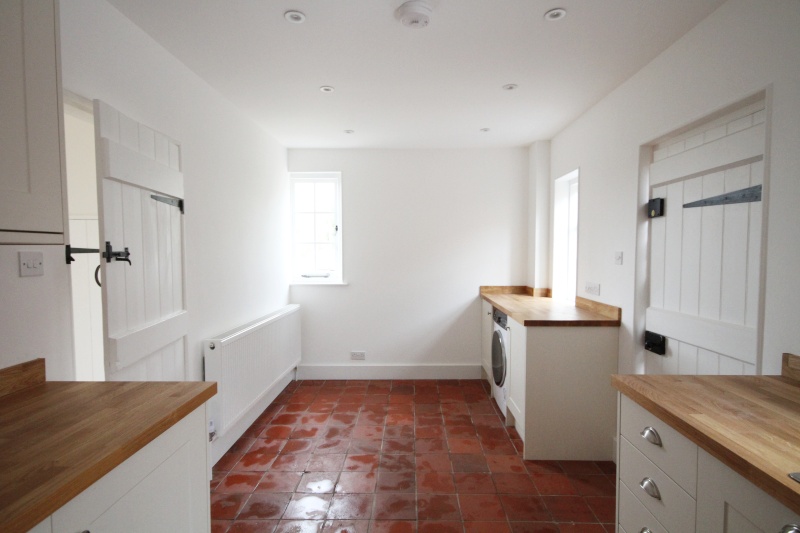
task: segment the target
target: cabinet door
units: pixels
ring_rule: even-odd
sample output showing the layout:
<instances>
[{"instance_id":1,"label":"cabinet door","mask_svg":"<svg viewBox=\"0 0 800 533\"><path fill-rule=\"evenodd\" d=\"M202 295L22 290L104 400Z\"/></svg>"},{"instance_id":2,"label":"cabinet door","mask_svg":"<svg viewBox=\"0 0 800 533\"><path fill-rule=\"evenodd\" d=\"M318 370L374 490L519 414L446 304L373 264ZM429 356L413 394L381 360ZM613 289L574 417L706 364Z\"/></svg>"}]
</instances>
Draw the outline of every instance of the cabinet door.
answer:
<instances>
[{"instance_id":1,"label":"cabinet door","mask_svg":"<svg viewBox=\"0 0 800 533\"><path fill-rule=\"evenodd\" d=\"M744 478L701 449L698 460L697 532L745 533L778 532L786 525L791 523L800 525L800 517Z\"/></svg>"},{"instance_id":2,"label":"cabinet door","mask_svg":"<svg viewBox=\"0 0 800 533\"><path fill-rule=\"evenodd\" d=\"M54 0L3 0L0 4L0 76L2 87L0 94L0 190L0 242L20 242L13 239L15 232L36 232L46 234L63 234L62 171L60 121L60 95L57 47L57 14ZM63 243L63 236L50 237L48 242ZM41 237L34 242L42 242Z\"/></svg>"},{"instance_id":3,"label":"cabinet door","mask_svg":"<svg viewBox=\"0 0 800 533\"><path fill-rule=\"evenodd\" d=\"M196 533L210 531L210 515L207 467L208 462L205 406L204 404L53 514L53 532L58 533L72 533L89 530L93 533L150 533L156 531Z\"/></svg>"}]
</instances>

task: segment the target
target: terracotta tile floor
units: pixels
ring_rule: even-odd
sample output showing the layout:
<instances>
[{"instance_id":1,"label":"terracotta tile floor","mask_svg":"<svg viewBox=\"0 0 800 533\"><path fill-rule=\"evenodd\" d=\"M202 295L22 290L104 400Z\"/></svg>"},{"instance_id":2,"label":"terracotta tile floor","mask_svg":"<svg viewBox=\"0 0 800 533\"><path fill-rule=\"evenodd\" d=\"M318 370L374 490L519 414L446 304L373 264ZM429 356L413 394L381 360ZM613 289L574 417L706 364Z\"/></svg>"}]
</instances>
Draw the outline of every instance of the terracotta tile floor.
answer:
<instances>
[{"instance_id":1,"label":"terracotta tile floor","mask_svg":"<svg viewBox=\"0 0 800 533\"><path fill-rule=\"evenodd\" d=\"M615 464L578 461L522 461L520 437L513 428L505 428L485 382L478 380L429 380L425 381L297 381L288 386L214 468L211 489L212 533L274 532L403 533L409 532L514 533L613 532L615 505Z\"/></svg>"}]
</instances>

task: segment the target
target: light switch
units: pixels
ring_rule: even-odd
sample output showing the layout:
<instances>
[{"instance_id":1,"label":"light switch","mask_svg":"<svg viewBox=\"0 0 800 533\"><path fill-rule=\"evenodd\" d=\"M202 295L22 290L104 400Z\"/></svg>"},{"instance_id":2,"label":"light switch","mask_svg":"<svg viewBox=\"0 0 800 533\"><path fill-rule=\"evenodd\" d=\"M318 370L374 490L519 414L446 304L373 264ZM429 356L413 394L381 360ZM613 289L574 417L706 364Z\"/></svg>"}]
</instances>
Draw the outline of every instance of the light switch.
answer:
<instances>
[{"instance_id":1,"label":"light switch","mask_svg":"<svg viewBox=\"0 0 800 533\"><path fill-rule=\"evenodd\" d=\"M19 259L20 277L40 276L44 276L43 263L43 252L37 251L18 251Z\"/></svg>"}]
</instances>

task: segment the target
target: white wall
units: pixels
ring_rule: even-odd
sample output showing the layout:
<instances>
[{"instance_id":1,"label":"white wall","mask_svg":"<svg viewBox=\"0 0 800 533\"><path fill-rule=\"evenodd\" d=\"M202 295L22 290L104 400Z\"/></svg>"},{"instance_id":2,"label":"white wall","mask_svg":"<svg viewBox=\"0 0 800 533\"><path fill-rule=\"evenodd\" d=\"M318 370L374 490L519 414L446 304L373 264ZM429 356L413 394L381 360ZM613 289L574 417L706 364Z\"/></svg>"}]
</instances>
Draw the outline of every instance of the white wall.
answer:
<instances>
[{"instance_id":1,"label":"white wall","mask_svg":"<svg viewBox=\"0 0 800 533\"><path fill-rule=\"evenodd\" d=\"M291 301L303 305L303 376L315 376L313 365L324 365L328 375L389 377L403 375L418 377L480 377L480 303L477 294L481 285L526 284L527 231L528 151L524 148L480 150L289 150L289 171L342 171L344 274L347 286L292 286ZM367 351L366 360L345 371L330 366L350 365L350 350ZM363 369L372 365L405 365L405 375L398 368Z\"/></svg>"},{"instance_id":2,"label":"white wall","mask_svg":"<svg viewBox=\"0 0 800 533\"><path fill-rule=\"evenodd\" d=\"M553 139L551 159L553 179L579 166L581 175L578 295L587 296L583 290L586 281L601 282L600 301L623 308L623 327L620 334L620 372L642 371L643 363L640 339L634 339L635 260L638 202L639 146L767 88L771 97L771 144L768 163L770 184L764 205L769 209L763 355L764 374L779 373L781 352L800 353L800 330L797 326L800 286L797 281L800 258L797 231L800 226L800 211L796 208L800 195L800 62L796 56L800 50L800 1L788 0L765 2L731 0ZM625 265L614 265L614 251L624 251Z\"/></svg>"},{"instance_id":3,"label":"white wall","mask_svg":"<svg viewBox=\"0 0 800 533\"><path fill-rule=\"evenodd\" d=\"M551 206L550 157L551 145L550 141L538 141L529 146L529 160L528 217L527 221L528 235L527 286L534 288L552 288L551 259L551 239L550 230Z\"/></svg>"},{"instance_id":4,"label":"white wall","mask_svg":"<svg viewBox=\"0 0 800 533\"><path fill-rule=\"evenodd\" d=\"M62 67L64 88L84 97L102 99L126 114L182 142L186 204L185 227L187 308L190 314L188 371L190 379L202 378L201 340L258 317L288 303L288 288L284 263L286 244L284 233L288 199L288 182L286 176L286 150L142 31L103 0L71 0L61 4Z\"/></svg>"}]
</instances>

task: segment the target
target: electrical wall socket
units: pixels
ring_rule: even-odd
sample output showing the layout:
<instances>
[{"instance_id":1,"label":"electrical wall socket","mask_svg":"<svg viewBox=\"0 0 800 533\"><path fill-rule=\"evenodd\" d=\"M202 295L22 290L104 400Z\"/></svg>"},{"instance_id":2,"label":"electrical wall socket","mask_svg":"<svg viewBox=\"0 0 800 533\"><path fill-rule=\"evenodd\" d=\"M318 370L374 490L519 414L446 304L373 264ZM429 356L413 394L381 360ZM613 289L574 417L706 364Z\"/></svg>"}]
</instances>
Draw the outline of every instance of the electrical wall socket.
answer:
<instances>
[{"instance_id":1,"label":"electrical wall socket","mask_svg":"<svg viewBox=\"0 0 800 533\"><path fill-rule=\"evenodd\" d=\"M351 354L351 360L365 360L366 355L366 351L352 351Z\"/></svg>"},{"instance_id":2,"label":"electrical wall socket","mask_svg":"<svg viewBox=\"0 0 800 533\"><path fill-rule=\"evenodd\" d=\"M598 283L590 282L586 282L585 287L585 291L586 293L595 295L599 296L600 294L600 284Z\"/></svg>"}]
</instances>

